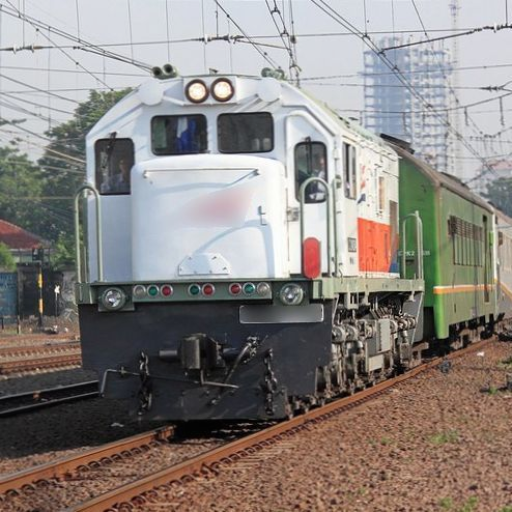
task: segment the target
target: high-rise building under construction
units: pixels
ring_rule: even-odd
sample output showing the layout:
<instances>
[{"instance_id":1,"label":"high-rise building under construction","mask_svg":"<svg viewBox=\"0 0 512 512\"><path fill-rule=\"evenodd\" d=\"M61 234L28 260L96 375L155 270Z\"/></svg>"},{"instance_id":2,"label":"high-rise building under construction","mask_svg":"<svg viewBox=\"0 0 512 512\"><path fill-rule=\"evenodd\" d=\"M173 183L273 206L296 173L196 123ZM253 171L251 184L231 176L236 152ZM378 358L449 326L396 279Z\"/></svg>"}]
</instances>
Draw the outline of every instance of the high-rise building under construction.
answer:
<instances>
[{"instance_id":1,"label":"high-rise building under construction","mask_svg":"<svg viewBox=\"0 0 512 512\"><path fill-rule=\"evenodd\" d=\"M364 56L364 87L365 109L364 123L367 128L379 134L384 133L408 141L420 157L437 169L452 174L458 174L454 164L455 156L454 137L448 127L453 109L452 68L451 53L441 47L434 49L430 43L386 50L386 56L396 67L396 72L392 71L376 53L367 51ZM379 48L388 48L398 46L404 41L393 37L387 37L378 42ZM405 79L400 81L399 76Z\"/></svg>"}]
</instances>

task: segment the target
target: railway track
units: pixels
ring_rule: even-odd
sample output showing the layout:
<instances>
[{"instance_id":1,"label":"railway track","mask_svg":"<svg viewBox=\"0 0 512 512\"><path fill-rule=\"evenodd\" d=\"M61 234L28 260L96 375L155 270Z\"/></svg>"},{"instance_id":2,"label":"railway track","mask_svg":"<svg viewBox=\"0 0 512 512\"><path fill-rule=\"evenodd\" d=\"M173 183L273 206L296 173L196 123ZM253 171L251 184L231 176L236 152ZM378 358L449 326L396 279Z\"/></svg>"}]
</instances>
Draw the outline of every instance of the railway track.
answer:
<instances>
[{"instance_id":1,"label":"railway track","mask_svg":"<svg viewBox=\"0 0 512 512\"><path fill-rule=\"evenodd\" d=\"M70 342L60 342L41 345L36 345L16 347L0 347L0 375L7 375L17 373L21 373L41 369L58 368L81 365L81 354L80 343L76 341Z\"/></svg>"},{"instance_id":2,"label":"railway track","mask_svg":"<svg viewBox=\"0 0 512 512\"><path fill-rule=\"evenodd\" d=\"M20 334L5 335L0 332L0 345L5 345L11 343L17 343L15 344L24 343L47 342L53 343L57 341L62 342L66 342L71 340L72 338L76 340L77 336L71 333L55 334L51 334L51 335L43 333L29 334L20 335Z\"/></svg>"},{"instance_id":3,"label":"railway track","mask_svg":"<svg viewBox=\"0 0 512 512\"><path fill-rule=\"evenodd\" d=\"M150 449L151 445L167 440L172 436L174 431L172 427L165 427L110 443L73 456L60 459L54 462L32 468L0 478L0 504L5 503L25 493L35 492L38 488L43 489L60 479L69 478L73 475L110 464L114 461L122 459L128 459L141 452Z\"/></svg>"},{"instance_id":4,"label":"railway track","mask_svg":"<svg viewBox=\"0 0 512 512\"><path fill-rule=\"evenodd\" d=\"M300 432L314 428L321 423L334 417L349 409L379 396L398 384L440 364L447 361L480 349L489 341L483 341L443 358L437 358L393 379L385 381L351 396L337 400L300 416L238 439L222 446L202 453L137 479L121 485L117 481L117 487L93 498L65 508L67 512L131 511L134 507L142 507L154 500L158 500L159 495L183 490L187 483L204 478L208 479L213 478L226 468L243 461L250 463L266 457L272 451L281 450L286 443L293 443L293 436ZM84 463L65 461L65 469L45 469L43 474L24 472L22 481L14 475L11 479L0 481L0 493L4 495L5 504L14 496L18 496L21 491L12 489L32 490L40 479L62 478L63 474L72 474ZM116 461L120 451L114 447L114 455L93 454L86 464L94 466Z\"/></svg>"},{"instance_id":5,"label":"railway track","mask_svg":"<svg viewBox=\"0 0 512 512\"><path fill-rule=\"evenodd\" d=\"M82 400L99 397L98 381L89 381L81 383L41 390L36 390L30 392L0 397L0 418L14 415L73 401Z\"/></svg>"},{"instance_id":6,"label":"railway track","mask_svg":"<svg viewBox=\"0 0 512 512\"><path fill-rule=\"evenodd\" d=\"M30 360L26 360L4 361L0 362L0 375L4 375L21 373L43 369L55 369L65 367L75 367L81 365L81 354L66 354L64 355L58 355L48 356Z\"/></svg>"},{"instance_id":7,"label":"railway track","mask_svg":"<svg viewBox=\"0 0 512 512\"><path fill-rule=\"evenodd\" d=\"M43 344L9 347L0 347L0 358L9 357L25 357L35 355L44 355L50 352L53 353L58 353L79 352L81 348L80 346L80 342L76 341L54 341L50 342L46 342Z\"/></svg>"},{"instance_id":8,"label":"railway track","mask_svg":"<svg viewBox=\"0 0 512 512\"><path fill-rule=\"evenodd\" d=\"M158 493L170 491L174 487L180 487L200 477L213 477L221 471L223 467L254 456L302 431L313 427L320 422L325 421L349 409L365 402L385 392L398 384L440 364L447 359L453 359L482 348L489 341L482 341L445 358L437 358L393 379L385 381L351 396L337 400L325 406L310 411L302 415L264 430L248 436L164 470L100 496L70 509L66 512L99 512L130 511L133 505L143 505L149 501L154 500Z\"/></svg>"}]
</instances>

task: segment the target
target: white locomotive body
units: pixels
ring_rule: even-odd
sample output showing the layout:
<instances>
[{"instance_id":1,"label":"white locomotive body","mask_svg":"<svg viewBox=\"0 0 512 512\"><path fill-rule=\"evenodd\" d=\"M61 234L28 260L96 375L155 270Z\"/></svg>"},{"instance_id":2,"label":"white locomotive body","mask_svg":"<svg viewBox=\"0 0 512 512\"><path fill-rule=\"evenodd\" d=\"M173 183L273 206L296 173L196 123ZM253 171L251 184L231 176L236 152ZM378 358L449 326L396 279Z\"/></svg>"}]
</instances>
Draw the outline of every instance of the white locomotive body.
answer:
<instances>
[{"instance_id":1,"label":"white locomotive body","mask_svg":"<svg viewBox=\"0 0 512 512\"><path fill-rule=\"evenodd\" d=\"M409 365L422 330L417 328L423 290L422 279L400 279L398 267L398 155L385 142L328 109L292 85L270 78L215 75L150 81L119 102L98 123L87 137L88 189L86 275L78 288L84 364L104 374L104 393L133 399L134 408L157 418L186 419L219 418L279 418L317 401L386 376L399 364Z\"/></svg>"}]
</instances>

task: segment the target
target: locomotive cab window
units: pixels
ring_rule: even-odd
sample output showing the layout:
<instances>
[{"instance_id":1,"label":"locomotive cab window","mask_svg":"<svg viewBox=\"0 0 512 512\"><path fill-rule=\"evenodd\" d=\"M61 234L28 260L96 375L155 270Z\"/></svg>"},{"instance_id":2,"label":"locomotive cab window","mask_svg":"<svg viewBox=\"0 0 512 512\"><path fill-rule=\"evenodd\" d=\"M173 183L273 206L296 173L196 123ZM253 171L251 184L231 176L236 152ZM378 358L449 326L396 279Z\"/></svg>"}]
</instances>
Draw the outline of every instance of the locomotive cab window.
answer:
<instances>
[{"instance_id":1,"label":"locomotive cab window","mask_svg":"<svg viewBox=\"0 0 512 512\"><path fill-rule=\"evenodd\" d=\"M218 131L218 148L221 153L254 153L269 152L273 150L274 146L274 132L273 119L270 113L263 112L261 113L251 113L223 114L219 115L217 123Z\"/></svg>"},{"instance_id":2,"label":"locomotive cab window","mask_svg":"<svg viewBox=\"0 0 512 512\"><path fill-rule=\"evenodd\" d=\"M129 194L131 189L130 176L130 171L134 163L134 145L132 139L119 139L113 138L98 140L95 144L95 164L96 186L101 195L118 195Z\"/></svg>"},{"instance_id":3,"label":"locomotive cab window","mask_svg":"<svg viewBox=\"0 0 512 512\"><path fill-rule=\"evenodd\" d=\"M183 115L181 116L157 116L152 119L151 124L151 138L152 150L155 155L175 155L205 153L207 150L207 126L206 117L202 115Z\"/></svg>"},{"instance_id":4,"label":"locomotive cab window","mask_svg":"<svg viewBox=\"0 0 512 512\"><path fill-rule=\"evenodd\" d=\"M294 156L295 162L296 194L297 199L300 200L300 187L306 180L313 177L327 180L327 153L325 144L318 142L305 141L300 143L295 146L295 152ZM305 203L317 203L326 201L326 192L325 187L320 181L314 181L306 186L305 195Z\"/></svg>"}]
</instances>

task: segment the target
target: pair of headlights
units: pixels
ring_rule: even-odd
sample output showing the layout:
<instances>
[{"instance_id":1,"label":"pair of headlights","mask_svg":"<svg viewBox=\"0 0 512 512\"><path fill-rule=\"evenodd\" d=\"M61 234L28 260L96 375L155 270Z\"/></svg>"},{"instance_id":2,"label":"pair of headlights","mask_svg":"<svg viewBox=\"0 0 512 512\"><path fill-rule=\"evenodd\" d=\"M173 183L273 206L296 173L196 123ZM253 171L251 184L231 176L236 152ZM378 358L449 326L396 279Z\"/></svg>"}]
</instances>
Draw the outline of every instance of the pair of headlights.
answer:
<instances>
[{"instance_id":1,"label":"pair of headlights","mask_svg":"<svg viewBox=\"0 0 512 512\"><path fill-rule=\"evenodd\" d=\"M210 93L215 100L219 102L227 102L234 96L235 90L231 80L224 78L219 78L213 82L209 88L203 80L197 79L193 80L186 85L185 92L187 99L191 102L196 104L204 102L208 98Z\"/></svg>"},{"instance_id":2,"label":"pair of headlights","mask_svg":"<svg viewBox=\"0 0 512 512\"><path fill-rule=\"evenodd\" d=\"M104 308L110 311L116 311L123 308L127 301L127 295L119 288L113 287L105 290L101 296L101 302ZM279 293L279 298L283 305L292 306L301 304L304 298L304 291L302 287L293 283L283 285Z\"/></svg>"}]
</instances>

